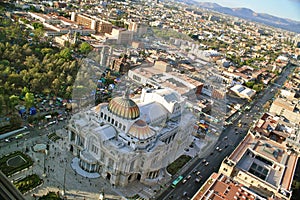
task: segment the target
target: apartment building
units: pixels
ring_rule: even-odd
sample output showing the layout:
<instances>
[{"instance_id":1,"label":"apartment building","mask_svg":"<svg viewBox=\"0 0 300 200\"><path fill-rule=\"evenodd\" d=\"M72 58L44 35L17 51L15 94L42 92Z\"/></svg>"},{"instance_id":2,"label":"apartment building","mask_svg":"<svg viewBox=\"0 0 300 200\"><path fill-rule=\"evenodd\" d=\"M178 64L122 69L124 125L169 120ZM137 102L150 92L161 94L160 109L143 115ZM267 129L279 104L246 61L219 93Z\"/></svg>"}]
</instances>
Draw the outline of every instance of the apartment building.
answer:
<instances>
[{"instance_id":1,"label":"apartment building","mask_svg":"<svg viewBox=\"0 0 300 200\"><path fill-rule=\"evenodd\" d=\"M299 103L291 101L285 98L281 98L279 97L275 99L270 108L270 113L272 113L283 116L284 117L291 122L298 124L300 123L300 113L299 111L300 107Z\"/></svg>"},{"instance_id":2,"label":"apartment building","mask_svg":"<svg viewBox=\"0 0 300 200\"><path fill-rule=\"evenodd\" d=\"M112 31L112 24L109 22L96 17L85 14L72 12L71 17L71 21L73 21L79 24L89 28L93 30L98 34L103 34L108 33L109 35Z\"/></svg>"},{"instance_id":3,"label":"apartment building","mask_svg":"<svg viewBox=\"0 0 300 200\"><path fill-rule=\"evenodd\" d=\"M265 198L270 197L276 197L280 199L286 200L291 198L292 189L291 188L292 182L296 167L298 156L285 145L276 142L264 136L256 136L251 133L249 133L229 157L225 158L220 167L219 172L227 176L232 177L232 179L246 186L251 190Z\"/></svg>"},{"instance_id":4,"label":"apartment building","mask_svg":"<svg viewBox=\"0 0 300 200\"><path fill-rule=\"evenodd\" d=\"M209 199L212 200L236 200L240 199L255 200L267 200L243 185L233 180L229 177L223 174L219 173L213 173L202 186L198 191L192 198L192 200L205 200Z\"/></svg>"}]
</instances>

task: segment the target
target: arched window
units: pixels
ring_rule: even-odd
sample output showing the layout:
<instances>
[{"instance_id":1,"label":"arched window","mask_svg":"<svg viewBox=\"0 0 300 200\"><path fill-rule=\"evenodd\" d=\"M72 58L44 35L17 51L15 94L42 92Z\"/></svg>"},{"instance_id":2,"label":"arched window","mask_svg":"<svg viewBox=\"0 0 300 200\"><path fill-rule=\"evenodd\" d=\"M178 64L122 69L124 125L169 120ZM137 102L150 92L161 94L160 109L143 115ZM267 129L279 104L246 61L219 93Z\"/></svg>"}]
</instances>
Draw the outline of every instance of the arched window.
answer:
<instances>
[{"instance_id":1,"label":"arched window","mask_svg":"<svg viewBox=\"0 0 300 200\"><path fill-rule=\"evenodd\" d=\"M103 112L101 112L100 115L101 118L103 118Z\"/></svg>"},{"instance_id":2,"label":"arched window","mask_svg":"<svg viewBox=\"0 0 300 200\"><path fill-rule=\"evenodd\" d=\"M123 131L125 131L126 127L127 126L123 125Z\"/></svg>"},{"instance_id":3,"label":"arched window","mask_svg":"<svg viewBox=\"0 0 300 200\"><path fill-rule=\"evenodd\" d=\"M114 119L112 119L111 123L114 124Z\"/></svg>"},{"instance_id":4,"label":"arched window","mask_svg":"<svg viewBox=\"0 0 300 200\"><path fill-rule=\"evenodd\" d=\"M110 117L108 115L108 122L110 122Z\"/></svg>"},{"instance_id":5,"label":"arched window","mask_svg":"<svg viewBox=\"0 0 300 200\"><path fill-rule=\"evenodd\" d=\"M118 127L118 121L115 121L115 126Z\"/></svg>"},{"instance_id":6,"label":"arched window","mask_svg":"<svg viewBox=\"0 0 300 200\"><path fill-rule=\"evenodd\" d=\"M105 121L107 119L107 115L105 113L104 118Z\"/></svg>"}]
</instances>

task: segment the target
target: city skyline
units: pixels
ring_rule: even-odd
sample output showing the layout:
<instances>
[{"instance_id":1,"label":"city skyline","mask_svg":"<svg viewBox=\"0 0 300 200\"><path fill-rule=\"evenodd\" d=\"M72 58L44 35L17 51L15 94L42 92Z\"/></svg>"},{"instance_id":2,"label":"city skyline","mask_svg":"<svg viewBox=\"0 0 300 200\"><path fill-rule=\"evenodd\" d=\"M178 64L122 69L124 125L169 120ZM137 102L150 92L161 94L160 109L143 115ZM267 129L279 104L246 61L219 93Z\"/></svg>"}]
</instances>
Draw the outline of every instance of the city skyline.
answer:
<instances>
[{"instance_id":1,"label":"city skyline","mask_svg":"<svg viewBox=\"0 0 300 200\"><path fill-rule=\"evenodd\" d=\"M196 0L199 2L207 2L216 3L220 5L225 7L236 8L242 8L240 7L248 8L258 13L264 13L272 15L277 17L286 18L293 20L300 21L300 12L299 14L300 6L300 1L298 0L263 0L265 1L254 0L249 1L243 0L239 1L231 0Z\"/></svg>"}]
</instances>

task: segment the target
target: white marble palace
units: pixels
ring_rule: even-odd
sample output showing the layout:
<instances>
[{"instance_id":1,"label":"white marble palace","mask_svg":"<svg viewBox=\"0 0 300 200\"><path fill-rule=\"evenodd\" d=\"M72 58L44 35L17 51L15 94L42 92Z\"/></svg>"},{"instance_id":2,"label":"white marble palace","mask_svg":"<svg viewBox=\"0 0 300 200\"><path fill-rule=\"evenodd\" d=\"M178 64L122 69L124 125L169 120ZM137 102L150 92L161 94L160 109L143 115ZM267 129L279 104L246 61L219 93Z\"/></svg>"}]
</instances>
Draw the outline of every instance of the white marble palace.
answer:
<instances>
[{"instance_id":1,"label":"white marble palace","mask_svg":"<svg viewBox=\"0 0 300 200\"><path fill-rule=\"evenodd\" d=\"M112 185L124 186L133 181L136 180L149 185L154 184L163 179L164 174L167 166L182 154L184 148L190 144L193 139L191 134L193 126L192 125L191 115L184 111L186 99L171 89L143 89L140 100L134 101L127 96L113 98L109 103L102 103L88 111L77 113L72 117L68 126L69 138L69 149L76 156L80 157L80 167L89 172L97 172L103 177L110 181Z\"/></svg>"}]
</instances>

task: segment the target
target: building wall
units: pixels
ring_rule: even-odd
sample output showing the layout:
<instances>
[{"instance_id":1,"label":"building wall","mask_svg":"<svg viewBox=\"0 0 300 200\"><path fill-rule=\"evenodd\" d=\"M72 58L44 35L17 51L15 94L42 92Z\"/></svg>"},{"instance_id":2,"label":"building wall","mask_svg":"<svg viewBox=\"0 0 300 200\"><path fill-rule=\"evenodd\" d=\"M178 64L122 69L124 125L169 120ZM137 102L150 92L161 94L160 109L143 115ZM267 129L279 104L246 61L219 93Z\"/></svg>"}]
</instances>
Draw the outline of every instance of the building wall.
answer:
<instances>
[{"instance_id":1,"label":"building wall","mask_svg":"<svg viewBox=\"0 0 300 200\"><path fill-rule=\"evenodd\" d=\"M76 22L81 25L86 26L96 31L96 33L98 33L102 34L106 33L110 34L112 31L112 24L103 20L98 19L100 20L93 19L87 16L79 14L77 14L73 12L71 16L71 20Z\"/></svg>"}]
</instances>

